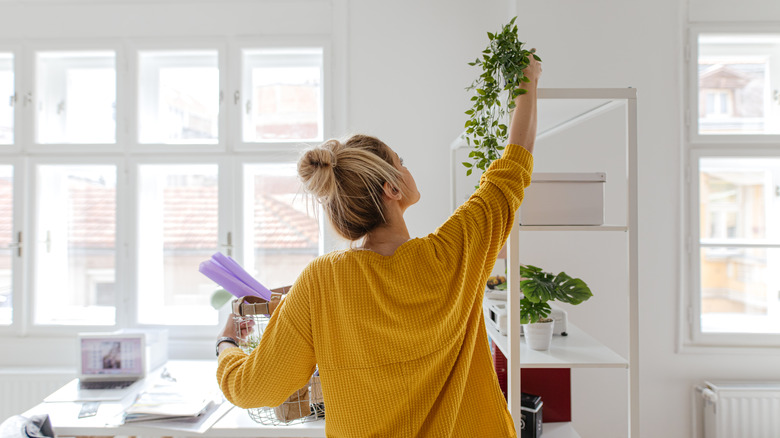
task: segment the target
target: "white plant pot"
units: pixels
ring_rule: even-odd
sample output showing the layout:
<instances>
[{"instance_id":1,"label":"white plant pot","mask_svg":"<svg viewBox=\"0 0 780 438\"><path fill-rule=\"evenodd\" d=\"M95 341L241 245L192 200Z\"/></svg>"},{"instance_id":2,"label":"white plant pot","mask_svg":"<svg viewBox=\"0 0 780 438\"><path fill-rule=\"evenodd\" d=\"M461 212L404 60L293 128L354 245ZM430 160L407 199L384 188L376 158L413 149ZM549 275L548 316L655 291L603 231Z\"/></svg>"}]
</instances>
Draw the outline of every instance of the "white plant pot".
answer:
<instances>
[{"instance_id":1,"label":"white plant pot","mask_svg":"<svg viewBox=\"0 0 780 438\"><path fill-rule=\"evenodd\" d=\"M534 350L543 351L549 350L553 334L554 321L528 324L523 324L523 331L526 343L527 343L528 347Z\"/></svg>"}]
</instances>

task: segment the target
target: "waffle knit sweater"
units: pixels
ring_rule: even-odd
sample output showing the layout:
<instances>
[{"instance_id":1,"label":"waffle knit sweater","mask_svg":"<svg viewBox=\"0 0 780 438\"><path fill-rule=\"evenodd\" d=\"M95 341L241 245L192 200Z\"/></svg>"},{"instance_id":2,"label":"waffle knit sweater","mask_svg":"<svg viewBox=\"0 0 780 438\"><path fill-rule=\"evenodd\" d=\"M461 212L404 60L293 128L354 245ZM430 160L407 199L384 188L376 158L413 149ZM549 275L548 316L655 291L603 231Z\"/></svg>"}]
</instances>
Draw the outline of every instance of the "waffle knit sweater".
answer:
<instances>
[{"instance_id":1,"label":"waffle knit sweater","mask_svg":"<svg viewBox=\"0 0 780 438\"><path fill-rule=\"evenodd\" d=\"M306 384L318 365L326 407L326 433L328 437L515 437L514 425L494 372L485 328L482 303L486 281L511 230L513 220L531 176L534 158L523 147L510 145L482 176L478 190L441 226L430 235L405 242L389 257L367 250L336 251L316 258L306 267L272 317L257 348L249 356L237 348L226 348L219 357L217 379L227 399L241 408L276 406Z\"/></svg>"}]
</instances>

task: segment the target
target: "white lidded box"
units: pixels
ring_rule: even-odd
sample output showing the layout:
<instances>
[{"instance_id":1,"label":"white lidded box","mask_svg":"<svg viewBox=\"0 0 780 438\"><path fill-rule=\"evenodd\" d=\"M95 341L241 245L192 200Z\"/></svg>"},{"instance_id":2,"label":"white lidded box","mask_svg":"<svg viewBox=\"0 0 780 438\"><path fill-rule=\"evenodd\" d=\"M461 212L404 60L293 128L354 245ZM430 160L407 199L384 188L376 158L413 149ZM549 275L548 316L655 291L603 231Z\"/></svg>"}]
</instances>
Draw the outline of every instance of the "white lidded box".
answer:
<instances>
[{"instance_id":1,"label":"white lidded box","mask_svg":"<svg viewBox=\"0 0 780 438\"><path fill-rule=\"evenodd\" d=\"M588 173L534 173L529 187L525 189L524 199L520 209L520 225L604 225L604 200L606 173L602 172L590 172Z\"/></svg>"}]
</instances>

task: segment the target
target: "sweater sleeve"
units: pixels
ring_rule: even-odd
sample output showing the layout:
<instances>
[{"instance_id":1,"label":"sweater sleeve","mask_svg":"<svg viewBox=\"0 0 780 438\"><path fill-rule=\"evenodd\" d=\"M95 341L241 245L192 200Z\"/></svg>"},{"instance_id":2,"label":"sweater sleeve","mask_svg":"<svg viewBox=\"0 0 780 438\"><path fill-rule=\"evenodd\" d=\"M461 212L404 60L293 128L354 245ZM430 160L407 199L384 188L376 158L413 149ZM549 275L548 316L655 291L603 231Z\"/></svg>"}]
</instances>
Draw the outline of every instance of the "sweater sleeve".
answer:
<instances>
[{"instance_id":1,"label":"sweater sleeve","mask_svg":"<svg viewBox=\"0 0 780 438\"><path fill-rule=\"evenodd\" d=\"M244 408L265 407L274 407L280 405L292 394L306 384L314 372L316 365L312 336L308 286L300 277L275 312L263 332L259 345L248 355L237 348L224 349L218 360L217 377L220 388L227 399L235 405Z\"/></svg>"},{"instance_id":2,"label":"sweater sleeve","mask_svg":"<svg viewBox=\"0 0 780 438\"><path fill-rule=\"evenodd\" d=\"M464 204L459 207L448 220L433 233L432 238L435 243L437 255L441 261L451 266L460 264L464 258L464 254L472 255L476 252L483 253L485 257L470 257L466 259L493 266L498 253L506 241L511 230L515 214L521 203L524 195L524 189L530 184L533 167L533 155L520 145L509 144L502 157L494 161L481 177L479 187Z\"/></svg>"}]
</instances>

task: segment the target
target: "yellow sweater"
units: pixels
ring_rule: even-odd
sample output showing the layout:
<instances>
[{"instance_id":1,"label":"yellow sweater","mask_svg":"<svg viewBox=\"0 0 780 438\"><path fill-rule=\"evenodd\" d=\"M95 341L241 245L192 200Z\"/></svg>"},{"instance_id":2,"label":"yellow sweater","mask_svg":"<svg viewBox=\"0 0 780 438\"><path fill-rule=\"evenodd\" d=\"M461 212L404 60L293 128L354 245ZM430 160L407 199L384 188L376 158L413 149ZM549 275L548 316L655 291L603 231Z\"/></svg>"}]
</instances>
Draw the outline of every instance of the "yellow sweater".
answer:
<instances>
[{"instance_id":1,"label":"yellow sweater","mask_svg":"<svg viewBox=\"0 0 780 438\"><path fill-rule=\"evenodd\" d=\"M221 388L228 400L240 407L277 406L308 381L318 364L326 404L326 429L327 437L515 437L514 425L494 372L486 334L482 305L485 284L501 247L506 241L532 171L533 158L523 147L509 144L501 159L495 161L483 175L478 189L435 233L408 241L387 257L368 250L335 251L317 258L306 267L272 317L258 347L248 356L235 347L224 350L220 356L217 377Z\"/></svg>"}]
</instances>

